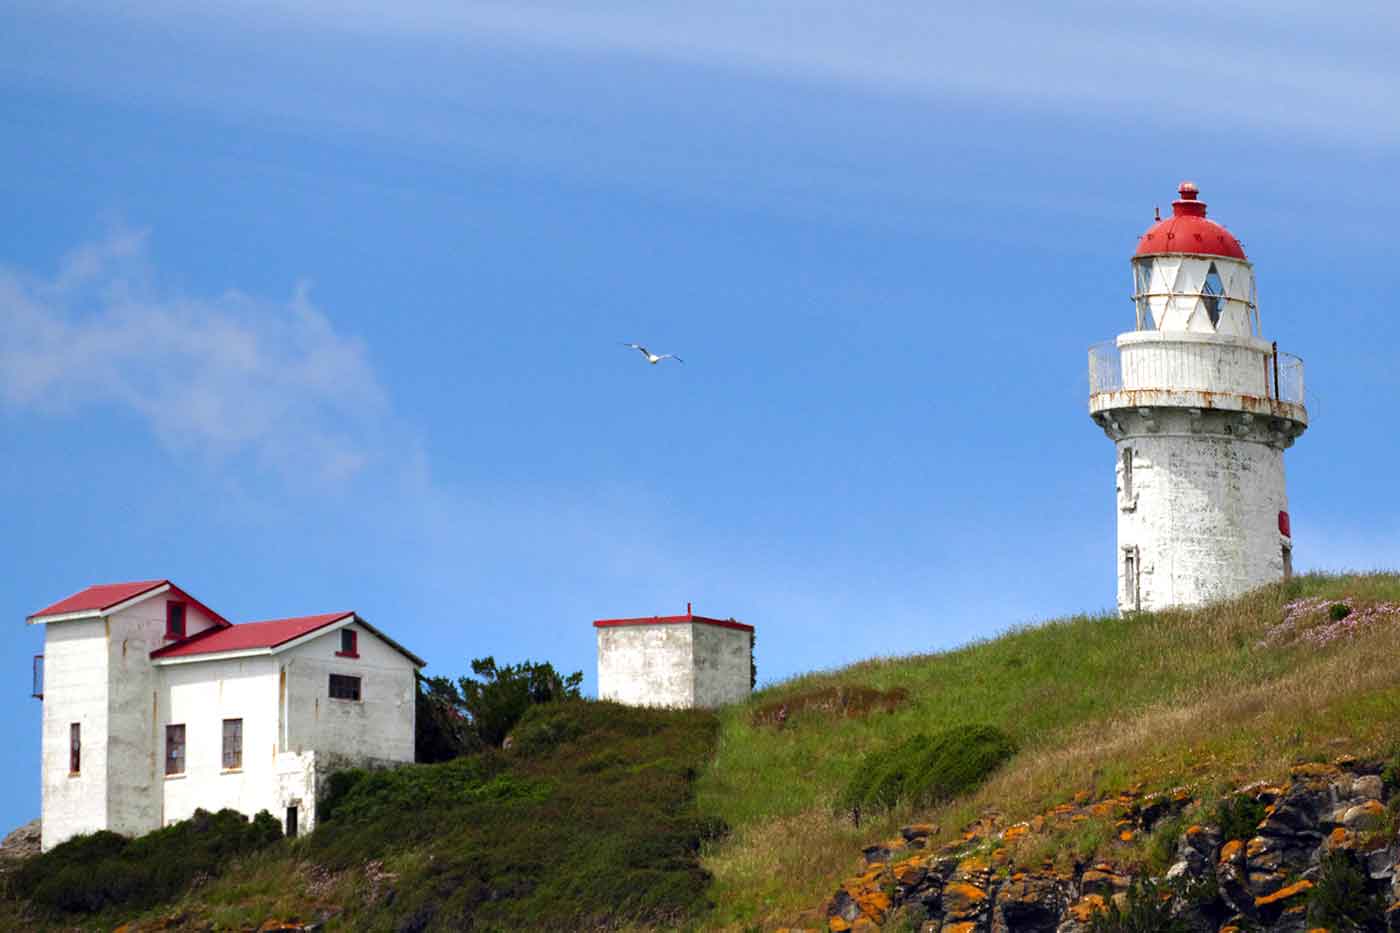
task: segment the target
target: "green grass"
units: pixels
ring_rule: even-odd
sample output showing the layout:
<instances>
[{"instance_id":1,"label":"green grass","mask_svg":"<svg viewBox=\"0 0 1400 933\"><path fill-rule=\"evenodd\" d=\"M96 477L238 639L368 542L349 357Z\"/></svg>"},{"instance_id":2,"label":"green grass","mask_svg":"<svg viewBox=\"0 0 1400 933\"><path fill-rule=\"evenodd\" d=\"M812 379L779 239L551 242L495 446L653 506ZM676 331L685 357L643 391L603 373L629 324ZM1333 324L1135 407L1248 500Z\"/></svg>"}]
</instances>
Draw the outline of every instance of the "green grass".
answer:
<instances>
[{"instance_id":1,"label":"green grass","mask_svg":"<svg viewBox=\"0 0 1400 933\"><path fill-rule=\"evenodd\" d=\"M1161 870L1177 830L1227 811L1243 825L1256 817L1231 802L1235 788L1254 779L1283 780L1290 762L1349 753L1399 759L1400 629L1377 626L1319 648L1305 639L1264 642L1292 598L1321 597L1318 626L1330 623L1330 605L1347 598L1355 612L1376 601L1400 602L1400 575L1304 577L1205 609L1118 617L1081 616L1021 629L947 653L882 659L793 679L719 713L636 710L605 703L578 702L534 709L514 732L511 750L385 773L345 775L324 805L328 819L310 836L242 856L205 886L141 916L187 915L222 930L249 927L267 918L329 918L327 930L567 929L660 927L749 929L770 927L809 912L860 866L860 850L914 819L934 823L933 846L947 841L991 806L1009 822L1031 818L1079 791L1091 794L1191 786L1196 802L1157 831L1122 840L1109 817L1028 836L1011 846L1017 865L1106 856L1124 866ZM859 827L838 806L855 776L917 735L960 736L944 749L956 761L973 758L982 728L997 729L1017 751L979 783L985 767L941 802L915 805L920 794L903 789L889 810L866 811ZM12 897L0 900L0 926L44 927Z\"/></svg>"},{"instance_id":2,"label":"green grass","mask_svg":"<svg viewBox=\"0 0 1400 933\"><path fill-rule=\"evenodd\" d=\"M858 765L837 801L836 809L841 812L872 812L901 804L926 805L948 799L973 789L1014 753L1014 746L1007 735L995 726L954 726L930 736L920 733L868 754Z\"/></svg>"},{"instance_id":3,"label":"green grass","mask_svg":"<svg viewBox=\"0 0 1400 933\"><path fill-rule=\"evenodd\" d=\"M1204 610L1137 614L1132 617L1082 616L1011 630L997 638L941 654L870 660L844 669L799 677L760 692L748 707L726 709L717 754L699 783L700 808L727 821L734 833L706 848L706 864L716 875L714 924L735 927L782 921L816 905L857 867L860 847L892 833L901 822L917 818L939 823L944 840L991 804L1013 819L1027 818L1065 800L1071 788L1097 792L1143 783L1153 790L1189 783L1216 797L1257 776L1282 777L1288 763L1298 757L1381 750L1400 711L1400 671L1389 660L1400 646L1400 632L1380 628L1319 648L1302 641L1261 646L1265 630L1281 621L1285 602L1300 597L1353 598L1353 602L1400 601L1400 575L1305 576ZM866 756L928 729L931 723L951 727L990 724L1007 732L1021 751L980 790L936 807L899 807L856 828L834 806ZM803 715L777 729L752 713L816 691L858 688L907 693L904 703L860 717Z\"/></svg>"}]
</instances>

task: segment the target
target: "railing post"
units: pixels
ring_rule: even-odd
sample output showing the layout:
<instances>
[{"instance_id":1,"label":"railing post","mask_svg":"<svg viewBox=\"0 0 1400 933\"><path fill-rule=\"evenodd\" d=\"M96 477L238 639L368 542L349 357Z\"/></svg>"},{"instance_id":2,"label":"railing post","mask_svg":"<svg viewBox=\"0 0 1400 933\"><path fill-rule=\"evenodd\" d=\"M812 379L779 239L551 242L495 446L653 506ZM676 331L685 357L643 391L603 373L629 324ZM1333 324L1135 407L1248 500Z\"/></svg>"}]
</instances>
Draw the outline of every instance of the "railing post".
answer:
<instances>
[{"instance_id":1,"label":"railing post","mask_svg":"<svg viewBox=\"0 0 1400 933\"><path fill-rule=\"evenodd\" d=\"M1274 378L1274 398L1281 401L1281 389L1279 383L1279 364L1277 342L1275 340L1272 344L1273 370Z\"/></svg>"}]
</instances>

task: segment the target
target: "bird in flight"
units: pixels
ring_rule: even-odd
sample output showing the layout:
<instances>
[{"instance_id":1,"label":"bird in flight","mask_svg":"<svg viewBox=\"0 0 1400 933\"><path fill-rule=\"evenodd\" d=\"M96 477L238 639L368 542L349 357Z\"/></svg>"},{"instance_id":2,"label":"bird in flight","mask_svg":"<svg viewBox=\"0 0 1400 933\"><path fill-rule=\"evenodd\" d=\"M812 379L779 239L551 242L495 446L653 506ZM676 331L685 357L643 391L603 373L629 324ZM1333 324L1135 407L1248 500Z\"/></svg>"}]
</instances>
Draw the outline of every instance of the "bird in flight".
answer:
<instances>
[{"instance_id":1,"label":"bird in flight","mask_svg":"<svg viewBox=\"0 0 1400 933\"><path fill-rule=\"evenodd\" d=\"M655 365L663 360L670 359L674 360L679 363L685 363L682 359L670 353L658 355L651 352L645 347L639 344L631 343L627 343L622 346L639 351L647 360L650 364Z\"/></svg>"}]
</instances>

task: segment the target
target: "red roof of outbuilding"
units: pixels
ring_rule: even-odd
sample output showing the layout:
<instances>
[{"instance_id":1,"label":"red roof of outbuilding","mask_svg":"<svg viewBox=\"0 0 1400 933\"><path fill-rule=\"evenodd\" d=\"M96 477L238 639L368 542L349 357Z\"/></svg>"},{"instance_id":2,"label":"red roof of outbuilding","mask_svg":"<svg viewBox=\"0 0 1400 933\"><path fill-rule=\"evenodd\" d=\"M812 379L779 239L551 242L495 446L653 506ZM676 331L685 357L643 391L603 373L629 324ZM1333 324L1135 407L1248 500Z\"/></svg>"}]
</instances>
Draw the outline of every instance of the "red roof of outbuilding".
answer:
<instances>
[{"instance_id":1,"label":"red roof of outbuilding","mask_svg":"<svg viewBox=\"0 0 1400 933\"><path fill-rule=\"evenodd\" d=\"M215 621L218 626L227 627L229 622L168 580L147 581L94 585L47 607L28 617L31 621L51 616L83 612L101 612L169 584L171 592L201 609Z\"/></svg>"},{"instance_id":2,"label":"red roof of outbuilding","mask_svg":"<svg viewBox=\"0 0 1400 933\"><path fill-rule=\"evenodd\" d=\"M341 620L352 617L355 613L341 612L330 614L238 624L227 628L207 630L184 640L152 652L151 658L164 658L269 648L273 648Z\"/></svg>"},{"instance_id":3,"label":"red roof of outbuilding","mask_svg":"<svg viewBox=\"0 0 1400 933\"><path fill-rule=\"evenodd\" d=\"M750 632L754 632L754 627L732 619L724 620L705 617L688 613L684 615L662 617L658 616L621 619L596 620L593 624L597 628L662 624L700 623Z\"/></svg>"},{"instance_id":4,"label":"red roof of outbuilding","mask_svg":"<svg viewBox=\"0 0 1400 933\"><path fill-rule=\"evenodd\" d=\"M1179 253L1215 255L1244 260L1246 256L1238 240L1223 226L1206 218L1206 204L1198 199L1199 190L1192 182L1183 182L1179 188L1180 198L1172 203L1173 216L1156 222L1142 237L1135 252L1136 256Z\"/></svg>"}]
</instances>

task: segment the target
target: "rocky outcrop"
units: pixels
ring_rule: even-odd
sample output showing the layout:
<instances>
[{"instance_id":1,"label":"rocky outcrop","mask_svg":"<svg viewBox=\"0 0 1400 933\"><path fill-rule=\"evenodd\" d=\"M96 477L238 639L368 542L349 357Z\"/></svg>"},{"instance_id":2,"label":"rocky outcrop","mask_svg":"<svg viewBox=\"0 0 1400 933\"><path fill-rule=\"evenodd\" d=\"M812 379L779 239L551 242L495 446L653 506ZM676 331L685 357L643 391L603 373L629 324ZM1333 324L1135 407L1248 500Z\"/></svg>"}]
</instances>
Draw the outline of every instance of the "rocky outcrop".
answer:
<instances>
[{"instance_id":1,"label":"rocky outcrop","mask_svg":"<svg viewBox=\"0 0 1400 933\"><path fill-rule=\"evenodd\" d=\"M1126 868L1101 859L1057 870L1050 861L1034 866L1016 865L1012 852L1019 840L1091 820L1111 821L1120 841L1128 842L1193 802L1189 790L1179 789L1167 794L1143 794L1134 789L1092 802L1085 794L1027 822L1006 825L993 813L964 828L958 839L932 850L927 843L939 830L926 824L905 827L900 836L865 848L866 870L844 882L819 912L829 931L877 929L895 917L927 933L1085 933L1094 917L1115 903L1126 907L1135 879ZM1256 929L1280 932L1307 930L1307 902L1321 880L1323 857L1343 851L1362 869L1367 897L1383 897L1390 930L1400 932L1400 848L1385 800L1400 788L1386 786L1379 765L1344 757L1331 764L1307 763L1294 766L1285 785L1255 783L1236 792L1262 806L1263 818L1246 838L1224 839L1218 827L1201 824L1184 828L1175 847L1176 857L1163 878L1151 880L1167 910L1197 931Z\"/></svg>"},{"instance_id":2,"label":"rocky outcrop","mask_svg":"<svg viewBox=\"0 0 1400 933\"><path fill-rule=\"evenodd\" d=\"M21 859L38 854L41 850L41 822L38 818L12 831L0 843L0 858L13 859Z\"/></svg>"}]
</instances>

